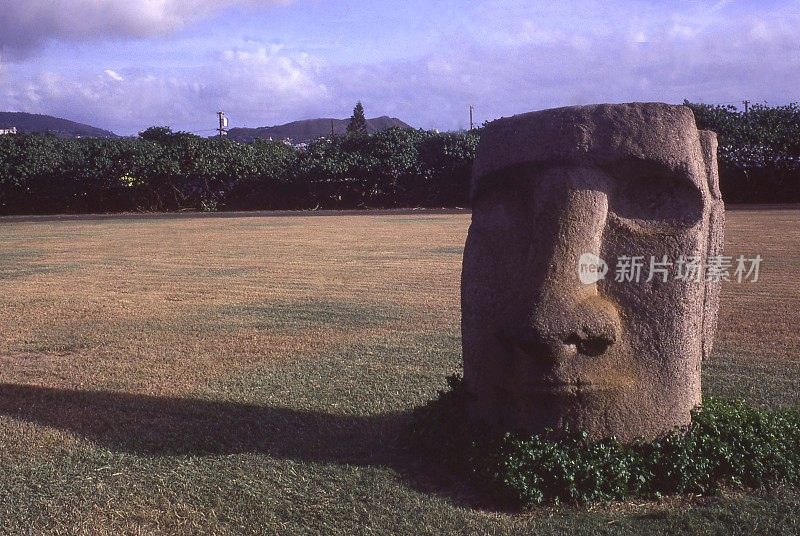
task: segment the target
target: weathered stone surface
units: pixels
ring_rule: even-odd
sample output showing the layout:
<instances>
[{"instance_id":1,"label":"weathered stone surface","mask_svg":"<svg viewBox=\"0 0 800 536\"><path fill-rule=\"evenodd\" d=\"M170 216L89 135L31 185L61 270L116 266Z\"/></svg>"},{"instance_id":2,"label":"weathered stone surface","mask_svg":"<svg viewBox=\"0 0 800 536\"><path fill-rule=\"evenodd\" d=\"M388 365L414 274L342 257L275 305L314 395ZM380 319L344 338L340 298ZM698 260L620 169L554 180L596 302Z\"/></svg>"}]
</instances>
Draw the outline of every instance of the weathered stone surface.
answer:
<instances>
[{"instance_id":1,"label":"weathered stone surface","mask_svg":"<svg viewBox=\"0 0 800 536\"><path fill-rule=\"evenodd\" d=\"M711 350L719 300L719 283L708 282L702 270L699 280L676 280L677 266L670 267L667 282L659 273L649 282L650 259L674 261L698 257L703 267L709 255L722 254L724 208L718 188L715 134L698 130L690 108L650 103L571 107L524 114L490 123L483 132L473 172L473 217L465 249L462 277L462 326L465 384L474 395L470 410L472 417L500 427L536 433L548 428L586 430L594 437L654 438L689 422L691 409L700 402L700 363ZM585 284L579 276L579 260L589 254L605 259L610 269L604 278ZM644 257L641 282L615 281L617 260L621 257Z\"/></svg>"}]
</instances>

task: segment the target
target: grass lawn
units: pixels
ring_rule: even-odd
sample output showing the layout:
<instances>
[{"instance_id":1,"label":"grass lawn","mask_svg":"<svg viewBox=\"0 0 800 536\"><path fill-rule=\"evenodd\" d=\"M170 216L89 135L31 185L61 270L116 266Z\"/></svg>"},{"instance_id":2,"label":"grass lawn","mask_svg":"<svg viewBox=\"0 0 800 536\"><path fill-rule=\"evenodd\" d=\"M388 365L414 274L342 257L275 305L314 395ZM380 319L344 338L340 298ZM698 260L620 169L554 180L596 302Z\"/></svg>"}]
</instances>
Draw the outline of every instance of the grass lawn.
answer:
<instances>
[{"instance_id":1,"label":"grass lawn","mask_svg":"<svg viewBox=\"0 0 800 536\"><path fill-rule=\"evenodd\" d=\"M0 533L63 534L525 534L800 533L800 492L789 490L754 493L729 492L713 498L678 497L650 503L536 509L523 515L482 510L461 483L435 477L397 441L412 409L432 398L460 366L459 287L461 255L469 214L414 214L294 216L265 215L17 219L0 220ZM739 395L766 407L800 404L800 340L795 312L800 304L800 209L740 210L728 212L726 255L764 256L759 283L725 285L716 355L704 367L704 390L710 394Z\"/></svg>"}]
</instances>

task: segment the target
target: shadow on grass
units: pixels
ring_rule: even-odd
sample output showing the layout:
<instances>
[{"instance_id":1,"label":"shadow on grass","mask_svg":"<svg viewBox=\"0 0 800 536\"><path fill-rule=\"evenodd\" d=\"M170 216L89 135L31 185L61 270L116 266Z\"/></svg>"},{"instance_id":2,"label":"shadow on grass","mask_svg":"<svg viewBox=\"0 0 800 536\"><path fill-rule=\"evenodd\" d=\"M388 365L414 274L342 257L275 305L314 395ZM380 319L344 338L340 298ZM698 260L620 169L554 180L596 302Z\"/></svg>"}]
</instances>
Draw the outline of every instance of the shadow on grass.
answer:
<instances>
[{"instance_id":1,"label":"shadow on grass","mask_svg":"<svg viewBox=\"0 0 800 536\"><path fill-rule=\"evenodd\" d=\"M423 491L445 496L458 503L474 505L475 500L461 482L454 480L417 458L407 447L403 436L411 417L410 412L363 416L340 415L275 407L267 407L229 402L163 397L113 392L69 390L27 385L0 384L0 414L26 421L75 433L112 451L155 456L195 455L202 456L260 453L276 458L310 462L385 467L396 470L409 485Z\"/></svg>"}]
</instances>

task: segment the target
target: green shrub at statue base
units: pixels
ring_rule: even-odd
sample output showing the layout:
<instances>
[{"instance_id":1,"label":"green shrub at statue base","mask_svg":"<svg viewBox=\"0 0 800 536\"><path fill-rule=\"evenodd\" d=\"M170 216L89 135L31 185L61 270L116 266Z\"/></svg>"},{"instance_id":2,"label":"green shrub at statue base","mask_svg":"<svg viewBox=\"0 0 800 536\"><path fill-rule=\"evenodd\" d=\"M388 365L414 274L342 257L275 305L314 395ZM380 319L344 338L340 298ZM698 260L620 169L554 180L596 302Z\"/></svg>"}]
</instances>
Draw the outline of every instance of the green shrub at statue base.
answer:
<instances>
[{"instance_id":1,"label":"green shrub at statue base","mask_svg":"<svg viewBox=\"0 0 800 536\"><path fill-rule=\"evenodd\" d=\"M800 484L800 410L796 408L770 411L751 407L742 400L708 398L693 412L691 426L655 441L623 444L614 439L590 441L586 435L578 432L556 438L552 433L536 436L492 432L468 423L465 407L467 393L460 378L450 377L450 390L441 392L438 399L415 411L411 432L414 448L438 463L446 459L450 470L467 477L494 505L519 508L544 503L581 503L639 498L655 498L669 494L713 494L723 486L767 488L783 485L796 486Z\"/></svg>"}]
</instances>

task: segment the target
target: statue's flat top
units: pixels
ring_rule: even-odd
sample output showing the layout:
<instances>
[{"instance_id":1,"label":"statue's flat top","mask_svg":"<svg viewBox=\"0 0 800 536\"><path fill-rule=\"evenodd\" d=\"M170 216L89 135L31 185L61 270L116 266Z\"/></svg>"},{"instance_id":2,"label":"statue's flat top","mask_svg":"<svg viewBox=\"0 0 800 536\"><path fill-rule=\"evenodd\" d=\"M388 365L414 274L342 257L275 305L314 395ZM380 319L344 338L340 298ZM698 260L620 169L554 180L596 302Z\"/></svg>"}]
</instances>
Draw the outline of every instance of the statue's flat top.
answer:
<instances>
[{"instance_id":1,"label":"statue's flat top","mask_svg":"<svg viewBox=\"0 0 800 536\"><path fill-rule=\"evenodd\" d=\"M622 160L641 159L661 164L671 171L685 170L700 160L698 139L699 134L692 111L687 106L658 103L630 103L626 104L603 104L557 108L526 113L493 121L486 126L473 169L473 188L479 179L510 167L540 163L569 161L574 163L603 164Z\"/></svg>"}]
</instances>

